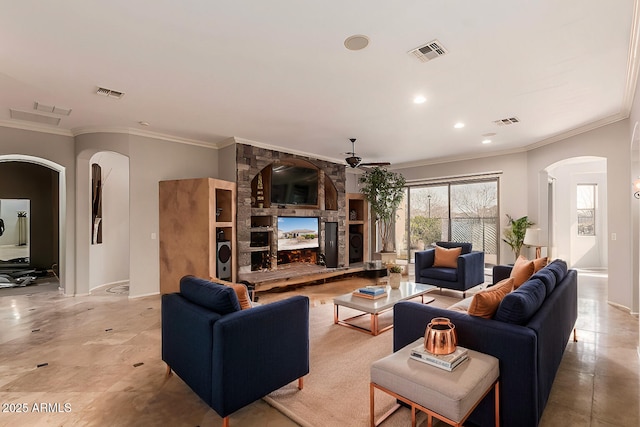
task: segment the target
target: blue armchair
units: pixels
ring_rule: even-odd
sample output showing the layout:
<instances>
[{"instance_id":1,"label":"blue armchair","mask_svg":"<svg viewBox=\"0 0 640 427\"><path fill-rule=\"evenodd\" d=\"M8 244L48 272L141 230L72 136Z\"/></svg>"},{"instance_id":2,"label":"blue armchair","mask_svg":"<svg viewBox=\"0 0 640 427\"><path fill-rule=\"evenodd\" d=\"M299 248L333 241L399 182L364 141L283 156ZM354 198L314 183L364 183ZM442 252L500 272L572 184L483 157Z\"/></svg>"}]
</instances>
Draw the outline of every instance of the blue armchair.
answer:
<instances>
[{"instance_id":1,"label":"blue armchair","mask_svg":"<svg viewBox=\"0 0 640 427\"><path fill-rule=\"evenodd\" d=\"M223 427L229 427L229 414L298 379L298 388L302 390L302 377L309 373L309 298L302 296L295 296L287 299L242 310L233 288L190 276L181 279L179 293L162 295L162 358L167 364L167 376L173 370L190 388L223 418Z\"/></svg>"},{"instance_id":2,"label":"blue armchair","mask_svg":"<svg viewBox=\"0 0 640 427\"><path fill-rule=\"evenodd\" d=\"M426 250L415 253L415 282L420 283L434 285L440 287L459 291L463 292L463 298L465 295L465 291L484 282L484 252L478 251L472 251L472 243L446 242L437 242L436 245L449 249L458 247L462 248L461 255L457 258L457 268L441 267L433 267L435 256L435 248L431 248Z\"/></svg>"}]
</instances>

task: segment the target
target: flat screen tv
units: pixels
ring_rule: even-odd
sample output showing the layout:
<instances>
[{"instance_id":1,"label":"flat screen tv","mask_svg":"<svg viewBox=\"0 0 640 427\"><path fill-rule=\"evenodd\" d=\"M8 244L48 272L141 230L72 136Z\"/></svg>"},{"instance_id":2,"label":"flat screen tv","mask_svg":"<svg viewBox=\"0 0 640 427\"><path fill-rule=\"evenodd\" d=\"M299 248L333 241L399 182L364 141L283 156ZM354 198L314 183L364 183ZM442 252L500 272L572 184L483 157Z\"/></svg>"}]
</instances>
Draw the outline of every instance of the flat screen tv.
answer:
<instances>
[{"instance_id":1,"label":"flat screen tv","mask_svg":"<svg viewBox=\"0 0 640 427\"><path fill-rule=\"evenodd\" d=\"M272 167L271 182L271 204L280 205L318 205L318 169L289 165L275 165Z\"/></svg>"},{"instance_id":2,"label":"flat screen tv","mask_svg":"<svg viewBox=\"0 0 640 427\"><path fill-rule=\"evenodd\" d=\"M277 225L278 231L278 251L287 250L294 250L312 248L318 248L319 244L318 237L319 221L318 217L278 217Z\"/></svg>"}]
</instances>

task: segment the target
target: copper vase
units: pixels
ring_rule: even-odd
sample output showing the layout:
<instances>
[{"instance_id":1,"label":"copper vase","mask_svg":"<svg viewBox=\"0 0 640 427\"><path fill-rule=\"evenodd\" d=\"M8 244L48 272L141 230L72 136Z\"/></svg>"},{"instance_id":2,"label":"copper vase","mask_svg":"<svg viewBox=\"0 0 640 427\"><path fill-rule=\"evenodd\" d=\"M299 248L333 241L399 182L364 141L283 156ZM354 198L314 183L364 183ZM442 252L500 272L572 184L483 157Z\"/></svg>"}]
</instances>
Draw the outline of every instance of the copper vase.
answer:
<instances>
[{"instance_id":1,"label":"copper vase","mask_svg":"<svg viewBox=\"0 0 640 427\"><path fill-rule=\"evenodd\" d=\"M433 354L440 355L444 355L452 353L456 350L457 340L455 325L451 323L450 319L442 317L436 317L428 324L425 331L424 342L425 350Z\"/></svg>"}]
</instances>

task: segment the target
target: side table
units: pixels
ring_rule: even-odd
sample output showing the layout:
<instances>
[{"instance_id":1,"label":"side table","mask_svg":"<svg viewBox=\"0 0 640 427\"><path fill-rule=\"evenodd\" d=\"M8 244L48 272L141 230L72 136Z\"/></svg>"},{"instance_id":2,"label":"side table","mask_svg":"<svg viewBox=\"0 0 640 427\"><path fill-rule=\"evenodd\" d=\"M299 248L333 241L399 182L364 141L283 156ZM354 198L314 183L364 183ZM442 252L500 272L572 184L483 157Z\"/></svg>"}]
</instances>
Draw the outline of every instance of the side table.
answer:
<instances>
[{"instance_id":1,"label":"side table","mask_svg":"<svg viewBox=\"0 0 640 427\"><path fill-rule=\"evenodd\" d=\"M371 427L377 426L399 408L399 404L375 421L374 394L375 389L383 391L411 407L412 427L416 427L416 409L427 413L428 427L432 427L433 417L453 426L460 427L484 397L493 390L495 391L495 426L499 427L499 362L495 357L474 351L468 349L468 359L450 372L410 358L410 349L424 342L422 338L402 349L373 363L371 367L370 398L370 411Z\"/></svg>"}]
</instances>

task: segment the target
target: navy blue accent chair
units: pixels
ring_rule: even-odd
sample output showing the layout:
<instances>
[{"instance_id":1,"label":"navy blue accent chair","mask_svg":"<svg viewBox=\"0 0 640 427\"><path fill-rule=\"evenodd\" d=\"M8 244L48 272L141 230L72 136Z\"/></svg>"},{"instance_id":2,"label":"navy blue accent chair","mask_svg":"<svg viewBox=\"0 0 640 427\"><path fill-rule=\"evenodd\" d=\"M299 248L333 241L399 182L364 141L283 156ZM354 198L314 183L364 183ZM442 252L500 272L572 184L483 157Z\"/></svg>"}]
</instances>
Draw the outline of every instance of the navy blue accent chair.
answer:
<instances>
[{"instance_id":1,"label":"navy blue accent chair","mask_svg":"<svg viewBox=\"0 0 640 427\"><path fill-rule=\"evenodd\" d=\"M295 296L287 299L242 310L232 288L190 276L181 278L180 292L162 295L162 358L167 364L167 376L174 372L205 402L223 418L223 426L228 427L230 414L297 379L299 390L303 385L302 377L309 373L309 298L304 296Z\"/></svg>"},{"instance_id":2,"label":"navy blue accent chair","mask_svg":"<svg viewBox=\"0 0 640 427\"><path fill-rule=\"evenodd\" d=\"M435 256L435 248L431 248L421 251L415 253L415 281L418 283L428 284L444 288L463 292L463 298L467 290L480 284L484 283L484 252L478 251L472 251L472 243L450 242L436 242L436 245L442 247L450 249L460 247L462 248L461 254L458 258L457 263L457 268L437 267L433 267Z\"/></svg>"}]
</instances>

